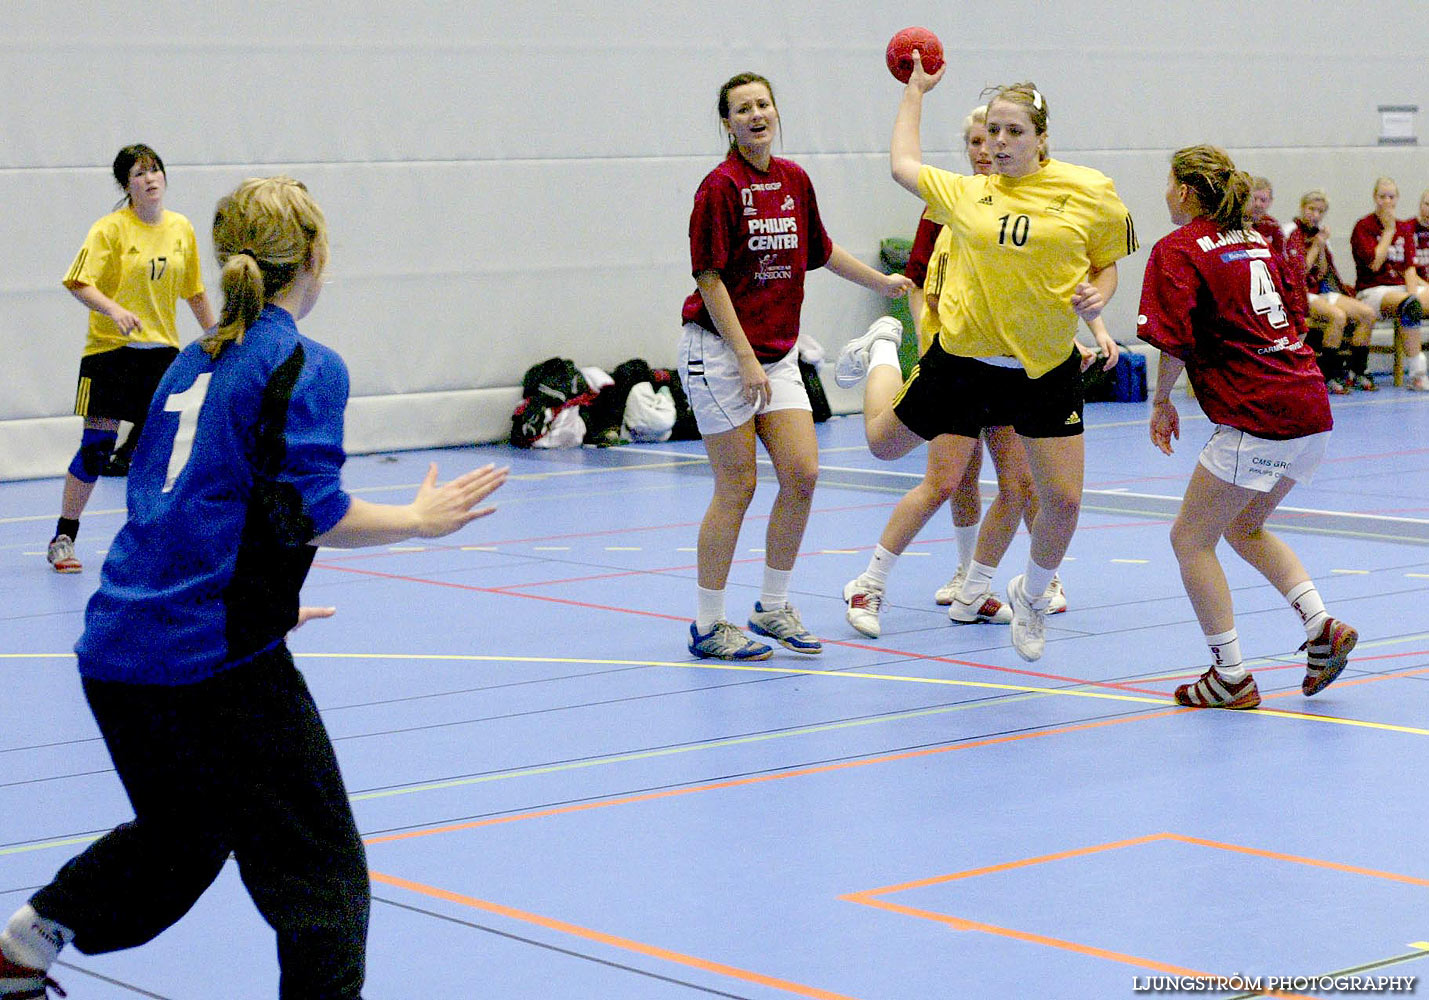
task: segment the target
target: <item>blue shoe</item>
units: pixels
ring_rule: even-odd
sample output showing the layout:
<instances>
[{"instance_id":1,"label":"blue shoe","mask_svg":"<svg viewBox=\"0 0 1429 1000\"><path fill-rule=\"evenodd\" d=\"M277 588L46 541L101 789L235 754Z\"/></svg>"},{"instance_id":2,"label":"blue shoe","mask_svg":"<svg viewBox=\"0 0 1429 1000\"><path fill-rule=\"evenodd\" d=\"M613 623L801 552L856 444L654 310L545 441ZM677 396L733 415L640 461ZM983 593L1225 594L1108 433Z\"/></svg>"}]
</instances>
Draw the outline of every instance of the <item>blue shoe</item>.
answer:
<instances>
[{"instance_id":1,"label":"blue shoe","mask_svg":"<svg viewBox=\"0 0 1429 1000\"><path fill-rule=\"evenodd\" d=\"M786 648L799 653L816 654L823 652L821 642L803 626L796 609L787 604L783 608L766 611L757 600L748 623L751 630L759 636L774 639Z\"/></svg>"},{"instance_id":2,"label":"blue shoe","mask_svg":"<svg viewBox=\"0 0 1429 1000\"><path fill-rule=\"evenodd\" d=\"M751 640L729 621L722 620L715 623L708 633L701 635L695 622L690 627L689 652L698 657L740 661L769 659L773 652L771 647Z\"/></svg>"}]
</instances>

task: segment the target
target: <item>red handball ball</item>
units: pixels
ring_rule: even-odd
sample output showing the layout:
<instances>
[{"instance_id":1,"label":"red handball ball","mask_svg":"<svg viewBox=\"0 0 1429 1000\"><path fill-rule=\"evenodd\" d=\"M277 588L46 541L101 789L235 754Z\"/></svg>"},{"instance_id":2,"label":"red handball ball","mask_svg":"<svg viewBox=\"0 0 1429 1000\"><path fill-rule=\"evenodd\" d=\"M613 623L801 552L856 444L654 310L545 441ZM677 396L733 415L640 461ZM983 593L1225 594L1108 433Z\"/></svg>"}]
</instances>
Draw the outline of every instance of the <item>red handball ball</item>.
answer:
<instances>
[{"instance_id":1,"label":"red handball ball","mask_svg":"<svg viewBox=\"0 0 1429 1000\"><path fill-rule=\"evenodd\" d=\"M914 26L900 30L891 38L886 51L886 62L889 70L900 83L907 83L913 71L913 50L918 50L924 70L929 74L936 73L943 64L943 48L937 36L927 28Z\"/></svg>"}]
</instances>

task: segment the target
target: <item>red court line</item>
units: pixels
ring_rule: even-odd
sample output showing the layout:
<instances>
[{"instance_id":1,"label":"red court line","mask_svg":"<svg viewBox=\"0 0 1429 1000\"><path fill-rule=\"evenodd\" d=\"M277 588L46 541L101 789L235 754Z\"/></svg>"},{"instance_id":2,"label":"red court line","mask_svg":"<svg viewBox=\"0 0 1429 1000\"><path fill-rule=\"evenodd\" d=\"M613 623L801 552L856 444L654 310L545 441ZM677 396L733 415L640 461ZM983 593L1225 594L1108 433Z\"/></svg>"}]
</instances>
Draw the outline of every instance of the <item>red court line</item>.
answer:
<instances>
[{"instance_id":1,"label":"red court line","mask_svg":"<svg viewBox=\"0 0 1429 1000\"><path fill-rule=\"evenodd\" d=\"M489 540L478 543L484 547L497 547L603 537L618 535L693 529L699 527L700 522L679 522L656 525L635 526L564 533L523 538ZM406 555L411 553L381 549L341 556L325 557L324 562L330 563L360 561ZM844 513L852 511L894 506L888 502L875 503L818 509L811 512L811 516ZM464 548L463 544L421 542L425 548L446 551L458 551ZM748 514L745 519L745 523L767 521L771 515Z\"/></svg>"},{"instance_id":2,"label":"red court line","mask_svg":"<svg viewBox=\"0 0 1429 1000\"><path fill-rule=\"evenodd\" d=\"M845 995L678 952L470 896L375 871L368 872L372 881L402 889L435 899L467 907L642 955L816 1000L854 1000Z\"/></svg>"},{"instance_id":3,"label":"red court line","mask_svg":"<svg viewBox=\"0 0 1429 1000\"><path fill-rule=\"evenodd\" d=\"M398 581L425 584L464 591L535 600L575 607L633 615L669 621L689 622L688 616L605 605L552 596L509 591L503 588L480 587L475 585L388 573L363 568L315 563L325 569ZM892 655L914 660L949 664L1094 688L1103 688L1164 698L1166 692L1113 682L1104 682L937 656L843 640L825 639L828 644Z\"/></svg>"},{"instance_id":4,"label":"red court line","mask_svg":"<svg viewBox=\"0 0 1429 1000\"><path fill-rule=\"evenodd\" d=\"M791 778L825 774L873 765L911 760L964 750L998 745L1101 728L1131 722L1165 717L1193 710L1175 708L1168 710L1060 727L1053 729L995 737L947 746L927 748L855 760L802 768L773 774L760 775L682 788L669 789L590 802L578 803L447 825L380 835L364 838L364 844L370 846L506 824L528 820L573 814L614 806L651 802L705 792L753 786Z\"/></svg>"}]
</instances>

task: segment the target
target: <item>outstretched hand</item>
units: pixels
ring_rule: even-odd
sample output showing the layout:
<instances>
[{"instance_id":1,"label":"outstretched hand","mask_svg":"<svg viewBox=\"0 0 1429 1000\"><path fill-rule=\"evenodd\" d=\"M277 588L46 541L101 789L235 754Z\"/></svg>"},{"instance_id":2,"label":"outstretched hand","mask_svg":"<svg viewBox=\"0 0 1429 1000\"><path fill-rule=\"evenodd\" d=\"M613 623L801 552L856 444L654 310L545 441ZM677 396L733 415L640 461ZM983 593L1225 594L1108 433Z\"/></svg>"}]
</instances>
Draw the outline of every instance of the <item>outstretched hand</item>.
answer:
<instances>
[{"instance_id":1,"label":"outstretched hand","mask_svg":"<svg viewBox=\"0 0 1429 1000\"><path fill-rule=\"evenodd\" d=\"M411 505L417 517L417 537L436 538L450 534L474 520L488 515L495 510L494 506L480 507L476 506L504 483L508 477L509 469L488 464L441 485L437 485L437 465L433 462Z\"/></svg>"}]
</instances>

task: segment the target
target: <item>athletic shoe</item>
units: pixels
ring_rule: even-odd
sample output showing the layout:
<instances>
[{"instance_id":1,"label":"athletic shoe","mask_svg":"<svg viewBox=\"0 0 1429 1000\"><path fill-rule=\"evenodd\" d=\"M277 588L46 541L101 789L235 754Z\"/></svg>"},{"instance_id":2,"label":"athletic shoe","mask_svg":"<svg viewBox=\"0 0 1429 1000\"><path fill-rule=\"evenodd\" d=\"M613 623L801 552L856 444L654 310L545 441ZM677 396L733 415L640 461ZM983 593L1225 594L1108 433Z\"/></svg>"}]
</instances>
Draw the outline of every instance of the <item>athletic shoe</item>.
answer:
<instances>
[{"instance_id":1,"label":"athletic shoe","mask_svg":"<svg viewBox=\"0 0 1429 1000\"><path fill-rule=\"evenodd\" d=\"M1423 307L1416 296L1410 295L1399 306L1397 311L1399 326L1412 328L1420 326L1423 316Z\"/></svg>"},{"instance_id":2,"label":"athletic shoe","mask_svg":"<svg viewBox=\"0 0 1429 1000\"><path fill-rule=\"evenodd\" d=\"M759 636L774 639L786 648L800 653L817 654L822 652L822 646L819 640L803 626L797 611L787 603L783 608L766 611L757 600L748 623L751 630Z\"/></svg>"},{"instance_id":3,"label":"athletic shoe","mask_svg":"<svg viewBox=\"0 0 1429 1000\"><path fill-rule=\"evenodd\" d=\"M1326 380L1326 387L1329 394L1336 395L1346 395L1353 391L1339 379L1332 378Z\"/></svg>"},{"instance_id":4,"label":"athletic shoe","mask_svg":"<svg viewBox=\"0 0 1429 1000\"><path fill-rule=\"evenodd\" d=\"M716 622L708 633L702 635L698 632L696 623L691 623L688 650L697 657L744 661L769 659L773 652L772 647L750 640L730 621L722 620Z\"/></svg>"},{"instance_id":5,"label":"athletic shoe","mask_svg":"<svg viewBox=\"0 0 1429 1000\"><path fill-rule=\"evenodd\" d=\"M1175 691L1175 700L1180 706L1191 707L1238 709L1252 709L1258 706L1261 700L1254 677L1249 673L1240 681L1233 684L1222 677L1212 666L1195 683L1178 686Z\"/></svg>"},{"instance_id":6,"label":"athletic shoe","mask_svg":"<svg viewBox=\"0 0 1429 1000\"><path fill-rule=\"evenodd\" d=\"M855 630L870 638L878 638L881 632L879 619L884 590L865 583L861 577L848 582L843 589L843 598L847 605L846 619Z\"/></svg>"},{"instance_id":7,"label":"athletic shoe","mask_svg":"<svg viewBox=\"0 0 1429 1000\"><path fill-rule=\"evenodd\" d=\"M955 575L950 581L935 592L935 603L940 606L946 606L951 605L959 592L966 573L964 569L959 568Z\"/></svg>"},{"instance_id":8,"label":"athletic shoe","mask_svg":"<svg viewBox=\"0 0 1429 1000\"><path fill-rule=\"evenodd\" d=\"M21 965L12 961L0 953L0 1000L46 1000L50 988L59 996L64 998L67 994L44 971Z\"/></svg>"},{"instance_id":9,"label":"athletic shoe","mask_svg":"<svg viewBox=\"0 0 1429 1000\"><path fill-rule=\"evenodd\" d=\"M948 616L951 621L957 624L990 623L995 624L1009 624L1012 619L1012 610L988 590L967 603L956 597L948 607Z\"/></svg>"},{"instance_id":10,"label":"athletic shoe","mask_svg":"<svg viewBox=\"0 0 1429 1000\"><path fill-rule=\"evenodd\" d=\"M1068 605L1059 576L1054 576L1046 593L1049 599L1047 614L1065 613Z\"/></svg>"},{"instance_id":11,"label":"athletic shoe","mask_svg":"<svg viewBox=\"0 0 1429 1000\"><path fill-rule=\"evenodd\" d=\"M1008 586L1008 598L1012 608L1011 637L1014 648L1020 657L1028 661L1035 661L1041 657L1045 644L1045 618L1050 601L1046 593L1033 600L1028 598L1024 590L1024 575L1018 575L1010 580Z\"/></svg>"},{"instance_id":12,"label":"athletic shoe","mask_svg":"<svg viewBox=\"0 0 1429 1000\"><path fill-rule=\"evenodd\" d=\"M1429 392L1429 376L1423 375L1415 375L1406 380L1405 384L1405 388L1410 391L1421 392Z\"/></svg>"},{"instance_id":13,"label":"athletic shoe","mask_svg":"<svg viewBox=\"0 0 1429 1000\"><path fill-rule=\"evenodd\" d=\"M48 545L47 560L57 573L79 573L82 569L82 564L75 555L73 540L69 536L61 534L56 536Z\"/></svg>"},{"instance_id":14,"label":"athletic shoe","mask_svg":"<svg viewBox=\"0 0 1429 1000\"><path fill-rule=\"evenodd\" d=\"M1307 652L1307 669L1302 684L1302 692L1307 696L1312 696L1328 687L1340 674L1346 666L1349 654L1357 644L1358 634L1354 628L1334 618L1327 618L1318 636L1299 647Z\"/></svg>"},{"instance_id":15,"label":"athletic shoe","mask_svg":"<svg viewBox=\"0 0 1429 1000\"><path fill-rule=\"evenodd\" d=\"M1372 392L1377 391L1378 387L1373 378L1366 373L1351 376L1350 383L1356 390Z\"/></svg>"},{"instance_id":16,"label":"athletic shoe","mask_svg":"<svg viewBox=\"0 0 1429 1000\"><path fill-rule=\"evenodd\" d=\"M857 385L867 374L870 347L879 340L888 340L896 346L901 343L904 334L902 322L891 316L882 316L873 322L864 334L848 342L840 352L835 369L835 383L841 387L848 388Z\"/></svg>"}]
</instances>

